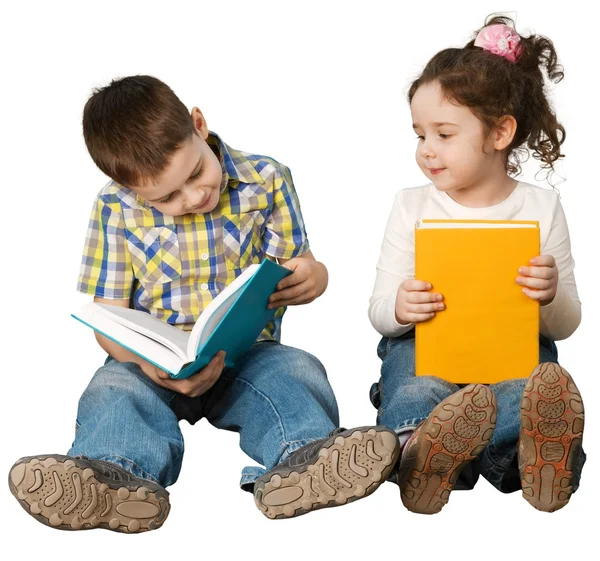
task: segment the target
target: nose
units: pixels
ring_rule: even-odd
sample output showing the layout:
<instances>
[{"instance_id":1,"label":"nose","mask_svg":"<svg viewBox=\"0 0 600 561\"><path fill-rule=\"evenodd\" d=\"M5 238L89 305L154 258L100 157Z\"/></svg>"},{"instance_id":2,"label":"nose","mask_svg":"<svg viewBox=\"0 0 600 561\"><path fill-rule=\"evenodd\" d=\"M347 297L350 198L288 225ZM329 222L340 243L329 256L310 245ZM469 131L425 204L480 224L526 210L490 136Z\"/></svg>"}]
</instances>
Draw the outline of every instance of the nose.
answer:
<instances>
[{"instance_id":1,"label":"nose","mask_svg":"<svg viewBox=\"0 0 600 561\"><path fill-rule=\"evenodd\" d=\"M204 200L205 196L202 190L196 186L190 185L186 186L185 197L188 208L198 207Z\"/></svg>"},{"instance_id":2,"label":"nose","mask_svg":"<svg viewBox=\"0 0 600 561\"><path fill-rule=\"evenodd\" d=\"M419 154L422 158L430 159L435 157L435 153L431 144L427 139L423 139L420 143L418 148Z\"/></svg>"}]
</instances>

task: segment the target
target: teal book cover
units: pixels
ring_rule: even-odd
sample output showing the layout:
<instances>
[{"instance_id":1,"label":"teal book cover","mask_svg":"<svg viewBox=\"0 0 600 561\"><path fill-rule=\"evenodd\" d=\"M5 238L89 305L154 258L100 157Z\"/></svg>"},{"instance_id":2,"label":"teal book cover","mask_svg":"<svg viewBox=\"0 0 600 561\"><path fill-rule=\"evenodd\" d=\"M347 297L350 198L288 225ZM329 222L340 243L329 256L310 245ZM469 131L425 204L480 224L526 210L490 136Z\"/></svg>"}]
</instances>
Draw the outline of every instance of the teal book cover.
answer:
<instances>
[{"instance_id":1,"label":"teal book cover","mask_svg":"<svg viewBox=\"0 0 600 561\"><path fill-rule=\"evenodd\" d=\"M235 300L212 332L205 340L201 339L197 352L197 357L195 361L187 365L178 374L172 374L173 378L179 379L186 378L197 372L207 365L214 356L221 350L226 352L225 366L232 367L237 361L254 343L264 328L274 317L276 309L269 310L267 306L270 295L274 292L277 284L292 271L269 260L265 259L252 277L236 295Z\"/></svg>"}]
</instances>

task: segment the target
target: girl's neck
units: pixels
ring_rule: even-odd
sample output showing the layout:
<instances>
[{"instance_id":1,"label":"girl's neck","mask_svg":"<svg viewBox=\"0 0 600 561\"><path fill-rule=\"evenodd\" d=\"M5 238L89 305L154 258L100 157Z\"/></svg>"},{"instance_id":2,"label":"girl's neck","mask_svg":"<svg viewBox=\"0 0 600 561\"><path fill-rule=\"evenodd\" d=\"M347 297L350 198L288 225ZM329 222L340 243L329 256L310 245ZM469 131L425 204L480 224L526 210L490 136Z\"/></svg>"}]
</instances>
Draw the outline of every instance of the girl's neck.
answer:
<instances>
[{"instance_id":1,"label":"girl's neck","mask_svg":"<svg viewBox=\"0 0 600 561\"><path fill-rule=\"evenodd\" d=\"M499 204L508 198L512 194L519 182L511 177L506 175L494 178L486 178L485 180L477 182L471 186L446 192L454 201L463 206L474 208L483 208L493 206Z\"/></svg>"}]
</instances>

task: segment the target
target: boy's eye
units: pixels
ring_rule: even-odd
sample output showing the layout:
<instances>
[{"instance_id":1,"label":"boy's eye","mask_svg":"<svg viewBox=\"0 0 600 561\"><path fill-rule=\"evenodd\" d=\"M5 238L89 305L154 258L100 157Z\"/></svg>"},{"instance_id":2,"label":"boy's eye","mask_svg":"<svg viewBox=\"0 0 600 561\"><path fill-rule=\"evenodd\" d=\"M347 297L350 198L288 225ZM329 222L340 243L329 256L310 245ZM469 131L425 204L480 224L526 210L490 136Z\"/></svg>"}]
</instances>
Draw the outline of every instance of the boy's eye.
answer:
<instances>
[{"instance_id":1,"label":"boy's eye","mask_svg":"<svg viewBox=\"0 0 600 561\"><path fill-rule=\"evenodd\" d=\"M169 194L167 197L159 201L158 202L162 204L169 202L172 198L172 194Z\"/></svg>"},{"instance_id":2,"label":"boy's eye","mask_svg":"<svg viewBox=\"0 0 600 561\"><path fill-rule=\"evenodd\" d=\"M418 136L416 138L420 140L424 140L424 136L420 135L416 135Z\"/></svg>"},{"instance_id":3,"label":"boy's eye","mask_svg":"<svg viewBox=\"0 0 600 561\"><path fill-rule=\"evenodd\" d=\"M203 167L204 166L201 166L197 173L193 174L195 175L190 176L190 179L192 179L196 178L201 174Z\"/></svg>"},{"instance_id":4,"label":"boy's eye","mask_svg":"<svg viewBox=\"0 0 600 561\"><path fill-rule=\"evenodd\" d=\"M445 134L439 134L440 137L444 139L450 138L451 135Z\"/></svg>"}]
</instances>

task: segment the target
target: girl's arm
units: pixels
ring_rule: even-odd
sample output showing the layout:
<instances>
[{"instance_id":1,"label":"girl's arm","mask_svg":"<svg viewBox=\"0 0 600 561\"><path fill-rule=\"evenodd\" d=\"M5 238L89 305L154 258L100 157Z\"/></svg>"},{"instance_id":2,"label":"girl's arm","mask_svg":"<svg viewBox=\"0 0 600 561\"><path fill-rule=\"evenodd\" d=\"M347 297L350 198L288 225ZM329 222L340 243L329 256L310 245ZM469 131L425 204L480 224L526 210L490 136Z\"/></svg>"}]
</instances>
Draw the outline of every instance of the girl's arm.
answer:
<instances>
[{"instance_id":1,"label":"girl's arm","mask_svg":"<svg viewBox=\"0 0 600 561\"><path fill-rule=\"evenodd\" d=\"M386 227L377 266L377 273L374 287L369 306L369 317L373 326L381 335L389 337L398 337L413 328L414 324L400 324L396 319L395 309L396 297L399 288L403 281L414 278L414 224L410 223L403 208L403 194L401 190L395 197L393 205Z\"/></svg>"},{"instance_id":2,"label":"girl's arm","mask_svg":"<svg viewBox=\"0 0 600 561\"><path fill-rule=\"evenodd\" d=\"M550 303L540 307L540 333L555 341L565 339L572 335L579 325L581 320L581 304L578 294L574 272L575 263L571 253L570 237L564 211L557 194L555 208L547 241L541 251L541 255L553 255L558 269L559 277L556 295Z\"/></svg>"}]
</instances>

